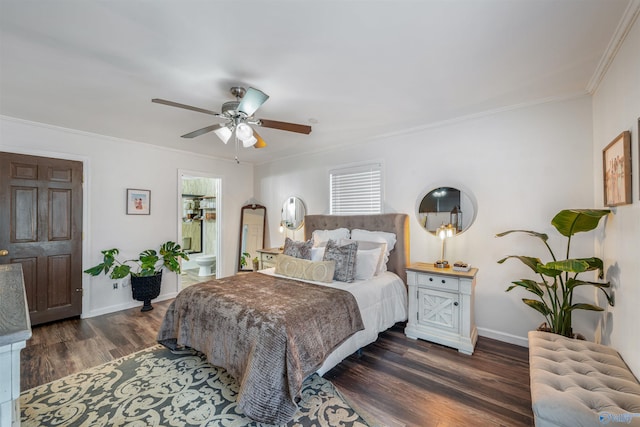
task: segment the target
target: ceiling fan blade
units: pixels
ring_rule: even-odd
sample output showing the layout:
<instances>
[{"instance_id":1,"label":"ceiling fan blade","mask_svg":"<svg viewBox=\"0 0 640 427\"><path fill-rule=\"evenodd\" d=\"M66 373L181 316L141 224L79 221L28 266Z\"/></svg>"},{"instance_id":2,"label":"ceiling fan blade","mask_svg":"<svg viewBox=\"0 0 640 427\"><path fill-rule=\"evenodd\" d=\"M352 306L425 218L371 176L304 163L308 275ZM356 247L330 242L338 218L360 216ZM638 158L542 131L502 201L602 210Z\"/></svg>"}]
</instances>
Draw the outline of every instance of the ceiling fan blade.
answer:
<instances>
[{"instance_id":1,"label":"ceiling fan blade","mask_svg":"<svg viewBox=\"0 0 640 427\"><path fill-rule=\"evenodd\" d=\"M257 141L254 145L255 146L253 147L257 149L266 147L267 145L263 138L254 130L253 129L253 134Z\"/></svg>"},{"instance_id":2,"label":"ceiling fan blade","mask_svg":"<svg viewBox=\"0 0 640 427\"><path fill-rule=\"evenodd\" d=\"M244 95L241 100L238 106L237 110L244 113L248 116L252 116L257 109L265 102L266 102L269 96L259 90L249 87Z\"/></svg>"},{"instance_id":3,"label":"ceiling fan blade","mask_svg":"<svg viewBox=\"0 0 640 427\"><path fill-rule=\"evenodd\" d=\"M224 125L216 124L215 125L211 125L195 131L186 134L181 136L183 138L193 138L201 135L215 130L219 128L220 127L224 127Z\"/></svg>"},{"instance_id":4,"label":"ceiling fan blade","mask_svg":"<svg viewBox=\"0 0 640 427\"><path fill-rule=\"evenodd\" d=\"M306 134L310 134L312 129L311 126L297 124L285 122L264 119L260 119L260 125L263 127L276 129L293 132L301 133Z\"/></svg>"},{"instance_id":5,"label":"ceiling fan blade","mask_svg":"<svg viewBox=\"0 0 640 427\"><path fill-rule=\"evenodd\" d=\"M216 112L196 107L167 100L157 98L153 98L152 102L180 108L203 113L216 116L220 116L220 114Z\"/></svg>"}]
</instances>

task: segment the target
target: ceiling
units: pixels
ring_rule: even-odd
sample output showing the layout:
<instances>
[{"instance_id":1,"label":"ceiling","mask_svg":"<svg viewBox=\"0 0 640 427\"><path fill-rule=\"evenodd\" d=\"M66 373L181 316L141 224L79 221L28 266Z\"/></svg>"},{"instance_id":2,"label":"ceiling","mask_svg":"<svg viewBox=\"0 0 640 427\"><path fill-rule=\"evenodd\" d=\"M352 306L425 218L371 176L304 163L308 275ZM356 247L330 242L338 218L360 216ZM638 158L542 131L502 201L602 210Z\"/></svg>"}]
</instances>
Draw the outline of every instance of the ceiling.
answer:
<instances>
[{"instance_id":1,"label":"ceiling","mask_svg":"<svg viewBox=\"0 0 640 427\"><path fill-rule=\"evenodd\" d=\"M312 125L312 134L305 135L264 128L258 130L269 146L263 149L240 149L240 161L258 163L347 144L362 143L375 138L487 112L590 92L597 84L613 49L622 37L620 23L638 11L638 0L466 0L288 1L284 0L220 1L166 0L162 1L0 0L0 114L12 117L230 159L236 154L232 144L226 146L212 133L188 140L179 136L219 121L213 116L152 103L151 98L162 98L219 112L222 103L234 99L228 90L235 85L258 88L271 96L255 115L262 118Z\"/></svg>"}]
</instances>

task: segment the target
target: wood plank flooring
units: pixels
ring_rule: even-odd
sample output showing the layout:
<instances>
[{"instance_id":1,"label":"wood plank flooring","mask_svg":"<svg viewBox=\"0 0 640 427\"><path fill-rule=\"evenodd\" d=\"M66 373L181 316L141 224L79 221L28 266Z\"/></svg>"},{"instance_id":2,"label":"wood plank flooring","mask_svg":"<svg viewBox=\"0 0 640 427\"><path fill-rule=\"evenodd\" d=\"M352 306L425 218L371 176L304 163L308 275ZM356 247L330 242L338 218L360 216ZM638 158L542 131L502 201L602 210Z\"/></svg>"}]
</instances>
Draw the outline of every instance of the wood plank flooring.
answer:
<instances>
[{"instance_id":1,"label":"wood plank flooring","mask_svg":"<svg viewBox=\"0 0 640 427\"><path fill-rule=\"evenodd\" d=\"M446 347L420 340L412 340L405 337L403 331L404 325L399 324L380 335L378 341L364 348L361 356L352 355L324 376L338 387L352 404L371 414L386 426L532 426L527 349L480 337L473 356L468 356ZM21 353L21 390L25 390L143 349L155 344L155 337L165 311L170 301L154 302L155 310L145 313L133 309L82 320L74 319L33 327L33 336Z\"/></svg>"}]
</instances>

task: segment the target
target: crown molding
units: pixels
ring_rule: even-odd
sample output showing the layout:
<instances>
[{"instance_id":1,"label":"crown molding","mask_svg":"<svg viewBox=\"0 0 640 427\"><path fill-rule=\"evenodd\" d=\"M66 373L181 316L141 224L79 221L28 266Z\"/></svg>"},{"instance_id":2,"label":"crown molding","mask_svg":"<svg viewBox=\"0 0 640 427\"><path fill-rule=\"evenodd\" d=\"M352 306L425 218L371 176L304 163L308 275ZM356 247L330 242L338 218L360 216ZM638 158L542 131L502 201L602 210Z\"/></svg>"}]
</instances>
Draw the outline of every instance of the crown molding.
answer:
<instances>
[{"instance_id":1,"label":"crown molding","mask_svg":"<svg viewBox=\"0 0 640 427\"><path fill-rule=\"evenodd\" d=\"M606 49L597 66L595 71L586 87L586 91L591 95L595 93L614 59L632 27L640 14L640 0L631 0L620 21Z\"/></svg>"}]
</instances>

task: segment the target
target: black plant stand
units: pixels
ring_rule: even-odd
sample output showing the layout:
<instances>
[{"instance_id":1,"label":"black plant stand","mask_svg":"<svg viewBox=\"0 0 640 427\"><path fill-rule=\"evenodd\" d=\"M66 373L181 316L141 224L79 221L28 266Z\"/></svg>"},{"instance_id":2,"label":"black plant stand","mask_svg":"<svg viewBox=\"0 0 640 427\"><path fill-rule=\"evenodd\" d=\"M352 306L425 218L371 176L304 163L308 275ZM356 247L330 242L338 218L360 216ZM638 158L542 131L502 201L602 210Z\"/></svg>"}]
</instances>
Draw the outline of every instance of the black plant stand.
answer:
<instances>
[{"instance_id":1,"label":"black plant stand","mask_svg":"<svg viewBox=\"0 0 640 427\"><path fill-rule=\"evenodd\" d=\"M131 285L133 298L138 301L143 301L143 306L141 309L142 312L153 310L151 303L151 300L156 298L159 296L161 288L162 272L152 276L141 277L137 276L131 276Z\"/></svg>"}]
</instances>

